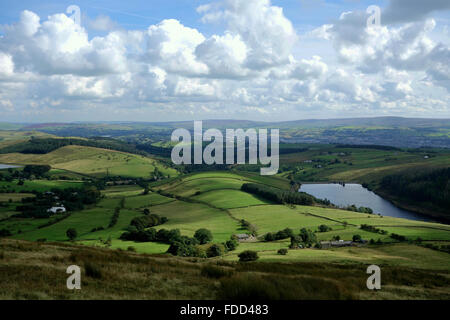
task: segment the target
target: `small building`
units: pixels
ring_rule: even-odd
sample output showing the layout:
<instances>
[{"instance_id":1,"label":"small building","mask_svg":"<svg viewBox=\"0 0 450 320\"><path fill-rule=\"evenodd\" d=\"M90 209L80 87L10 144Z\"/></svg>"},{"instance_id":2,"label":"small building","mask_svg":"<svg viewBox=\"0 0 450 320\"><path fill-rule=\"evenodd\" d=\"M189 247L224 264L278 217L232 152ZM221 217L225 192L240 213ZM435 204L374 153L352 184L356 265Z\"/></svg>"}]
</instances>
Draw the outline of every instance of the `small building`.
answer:
<instances>
[{"instance_id":1,"label":"small building","mask_svg":"<svg viewBox=\"0 0 450 320\"><path fill-rule=\"evenodd\" d=\"M246 234L237 234L235 235L238 241L246 241L251 239L252 237L250 235Z\"/></svg>"},{"instance_id":2,"label":"small building","mask_svg":"<svg viewBox=\"0 0 450 320\"><path fill-rule=\"evenodd\" d=\"M60 213L64 213L66 212L66 208L64 206L60 206L58 207L53 207L48 209L47 212L52 212L54 214Z\"/></svg>"},{"instance_id":3,"label":"small building","mask_svg":"<svg viewBox=\"0 0 450 320\"><path fill-rule=\"evenodd\" d=\"M338 247L346 247L355 245L356 244L352 241L348 241L341 240L337 241L321 241L320 243L322 248L327 249L325 248Z\"/></svg>"}]
</instances>

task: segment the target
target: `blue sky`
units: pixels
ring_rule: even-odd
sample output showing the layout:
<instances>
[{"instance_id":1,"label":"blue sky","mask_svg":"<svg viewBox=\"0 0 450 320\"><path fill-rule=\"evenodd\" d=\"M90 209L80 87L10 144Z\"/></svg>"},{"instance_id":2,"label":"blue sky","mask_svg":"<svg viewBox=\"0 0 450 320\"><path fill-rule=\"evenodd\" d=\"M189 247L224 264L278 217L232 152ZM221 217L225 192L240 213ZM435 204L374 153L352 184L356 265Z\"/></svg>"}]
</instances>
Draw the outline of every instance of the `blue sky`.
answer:
<instances>
[{"instance_id":1,"label":"blue sky","mask_svg":"<svg viewBox=\"0 0 450 320\"><path fill-rule=\"evenodd\" d=\"M7 121L46 121L121 120L155 121L222 118L277 120L395 115L417 117L449 117L450 63L450 3L444 0L375 0L369 1L347 0L334 1L318 0L241 0L63 1L25 1L0 2L0 118ZM368 27L366 23L369 14L365 11L371 4L381 8L381 26ZM77 5L81 12L81 25L77 25L66 11L69 5Z\"/></svg>"}]
</instances>

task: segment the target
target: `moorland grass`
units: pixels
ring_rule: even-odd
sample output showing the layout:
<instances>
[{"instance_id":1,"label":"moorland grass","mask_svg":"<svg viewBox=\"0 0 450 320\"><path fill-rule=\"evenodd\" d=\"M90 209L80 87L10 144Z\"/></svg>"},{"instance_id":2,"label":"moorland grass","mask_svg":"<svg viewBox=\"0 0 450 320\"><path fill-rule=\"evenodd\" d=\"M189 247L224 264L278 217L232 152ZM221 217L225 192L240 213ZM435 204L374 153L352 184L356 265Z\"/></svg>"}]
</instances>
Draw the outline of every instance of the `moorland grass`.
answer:
<instances>
[{"instance_id":1,"label":"moorland grass","mask_svg":"<svg viewBox=\"0 0 450 320\"><path fill-rule=\"evenodd\" d=\"M366 270L368 263L353 263L343 264L308 262L260 262L242 263L219 260L183 258L161 255L154 256L130 252L57 243L38 243L1 239L0 247L3 257L0 261L0 299L144 299L148 300L167 299L177 299L196 300L213 299L254 300L259 298L268 299L292 299L296 300L317 299L450 299L450 283L448 271L435 270L388 265L382 265L382 289L375 292L367 290L366 283L367 275ZM66 267L74 264L82 267L81 290L69 291L66 287ZM286 257L292 253L291 249Z\"/></svg>"}]
</instances>

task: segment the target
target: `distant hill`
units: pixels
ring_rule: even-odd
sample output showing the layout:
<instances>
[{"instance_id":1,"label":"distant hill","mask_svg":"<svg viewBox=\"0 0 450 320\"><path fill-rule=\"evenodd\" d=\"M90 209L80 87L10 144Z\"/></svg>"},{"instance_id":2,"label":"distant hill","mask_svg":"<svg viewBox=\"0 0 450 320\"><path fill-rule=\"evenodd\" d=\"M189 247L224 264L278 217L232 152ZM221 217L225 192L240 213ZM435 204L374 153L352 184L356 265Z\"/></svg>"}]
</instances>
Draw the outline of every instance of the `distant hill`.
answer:
<instances>
[{"instance_id":1,"label":"distant hill","mask_svg":"<svg viewBox=\"0 0 450 320\"><path fill-rule=\"evenodd\" d=\"M398 147L439 147L450 148L450 119L405 118L399 117L376 117L372 118L320 119L311 119L277 122L267 122L243 120L203 120L203 129L214 128L222 129L229 128L279 128L281 140L288 143L315 143L384 145ZM71 136L90 137L94 136L113 137L136 143L140 143L144 140L152 142L166 141L170 140L171 133L176 128L193 129L193 121L175 121L173 122L103 122L55 123L24 125L20 130L35 130L66 137Z\"/></svg>"}]
</instances>

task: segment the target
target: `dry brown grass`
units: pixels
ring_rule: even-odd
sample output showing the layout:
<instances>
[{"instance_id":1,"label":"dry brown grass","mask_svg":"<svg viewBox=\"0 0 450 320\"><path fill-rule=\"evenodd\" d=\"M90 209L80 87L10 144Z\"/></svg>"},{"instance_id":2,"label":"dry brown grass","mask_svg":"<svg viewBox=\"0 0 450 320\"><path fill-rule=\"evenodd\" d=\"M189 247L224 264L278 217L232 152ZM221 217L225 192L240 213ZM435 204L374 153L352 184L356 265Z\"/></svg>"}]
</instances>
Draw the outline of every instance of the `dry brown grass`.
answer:
<instances>
[{"instance_id":1,"label":"dry brown grass","mask_svg":"<svg viewBox=\"0 0 450 320\"><path fill-rule=\"evenodd\" d=\"M256 298L273 299L450 299L450 275L444 271L431 271L400 267L382 266L382 291L372 292L366 289L366 266L361 264L350 264L342 265L323 263L269 263L265 262L241 263L190 258L181 258L164 255L147 255L130 252L59 243L39 243L0 239L0 299L192 299L196 300L211 299L252 299ZM66 288L66 267L75 264L82 268L82 290L71 291ZM85 273L90 267L90 277Z\"/></svg>"}]
</instances>

